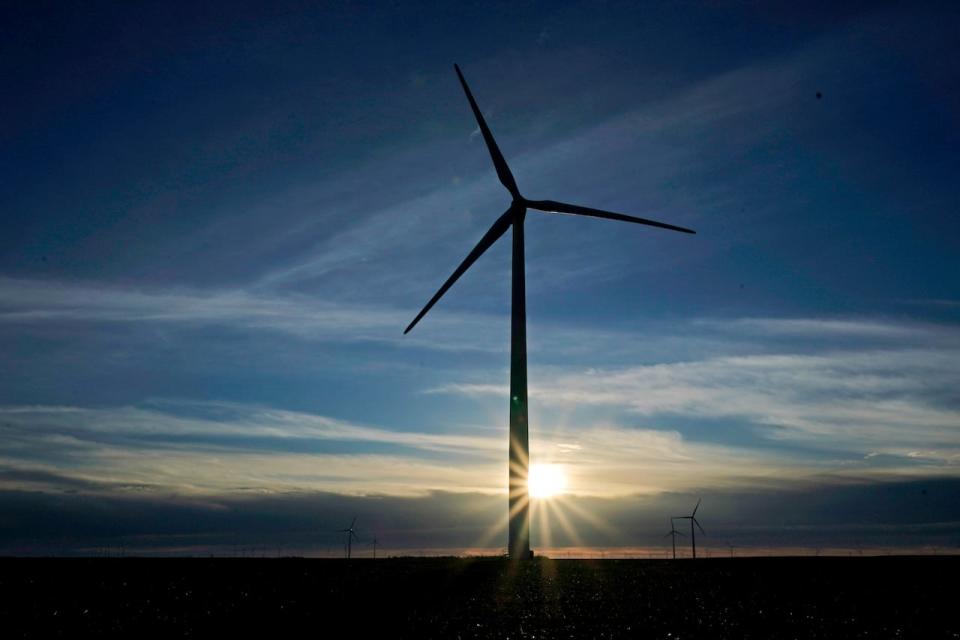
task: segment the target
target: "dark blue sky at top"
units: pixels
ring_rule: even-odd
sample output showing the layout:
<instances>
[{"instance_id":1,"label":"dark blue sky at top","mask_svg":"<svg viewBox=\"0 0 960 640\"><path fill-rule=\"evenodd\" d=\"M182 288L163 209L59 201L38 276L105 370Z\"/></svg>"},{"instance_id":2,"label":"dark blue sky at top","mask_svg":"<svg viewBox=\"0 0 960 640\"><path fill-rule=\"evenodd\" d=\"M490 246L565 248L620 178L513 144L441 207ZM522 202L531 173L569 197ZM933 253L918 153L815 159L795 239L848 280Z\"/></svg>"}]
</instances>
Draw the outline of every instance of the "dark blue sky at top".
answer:
<instances>
[{"instance_id":1,"label":"dark blue sky at top","mask_svg":"<svg viewBox=\"0 0 960 640\"><path fill-rule=\"evenodd\" d=\"M684 445L757 452L759 465L808 464L806 473L839 473L857 465L950 476L960 448L955 353L960 292L960 185L955 176L960 144L960 20L949 3L539 3L25 3L0 9L0 357L0 409L9 410L10 446L0 449L0 475L64 473L63 483L129 472L84 465L75 450L47 446L29 434L75 438L91 450L182 454L185 443L226 456L257 451L341 456L397 453L397 459L457 464L474 454L422 449L418 443L207 429L238 423L274 427L272 410L300 412L396 432L467 435L505 426L506 403L490 385L506 383L509 296L509 241L489 250L408 338L399 333L509 202L494 173L451 65L460 63L525 196L570 201L693 227L695 237L599 220L527 214L527 282L533 424L560 441L580 426L677 434ZM850 427L886 419L869 408L887 400L904 442ZM75 423L23 410L35 406L103 412ZM356 487L340 478L304 487L390 493L395 484ZM134 407L151 413L138 433L121 426ZM177 420L217 417L188 433Z\"/></svg>"},{"instance_id":2,"label":"dark blue sky at top","mask_svg":"<svg viewBox=\"0 0 960 640\"><path fill-rule=\"evenodd\" d=\"M7 96L3 129L5 182L2 267L7 274L195 284L245 284L267 265L308 249L318 236L344 226L364 206L423 193L461 161L460 171L482 169L483 153L430 158L364 175L364 161L446 137L471 124L449 68L458 59L473 80L508 156L545 145L568 131L650 103L701 80L763 60L777 60L838 30L828 61L804 77L782 114L787 130L736 157L713 156L718 165L674 177L673 187L690 191L722 182L740 183L733 201L682 214L699 229L696 272L665 276L681 295L660 297L662 305L742 313L731 290L710 294L730 282L752 284L744 306L769 312L885 309L897 298L945 298L956 289L956 272L944 272L958 238L951 161L958 139L955 35L935 10L900 16L872 5L792 12L784 7L616 4L564 8L548 4L363 6L335 3L325 6L119 7L93 4L53 9L26 7L6 21L3 79ZM211 222L236 220L238 232L273 233L294 215L277 211L266 220L251 220L246 211L276 192L308 181L340 179L355 188L315 203L319 228L250 256L243 238L207 237ZM627 207L645 213L642 194L636 194ZM606 187L602 174L588 181L594 191ZM766 171L760 185L739 176ZM789 296L777 295L784 283L795 285ZM709 131L716 139L741 133Z\"/></svg>"}]
</instances>

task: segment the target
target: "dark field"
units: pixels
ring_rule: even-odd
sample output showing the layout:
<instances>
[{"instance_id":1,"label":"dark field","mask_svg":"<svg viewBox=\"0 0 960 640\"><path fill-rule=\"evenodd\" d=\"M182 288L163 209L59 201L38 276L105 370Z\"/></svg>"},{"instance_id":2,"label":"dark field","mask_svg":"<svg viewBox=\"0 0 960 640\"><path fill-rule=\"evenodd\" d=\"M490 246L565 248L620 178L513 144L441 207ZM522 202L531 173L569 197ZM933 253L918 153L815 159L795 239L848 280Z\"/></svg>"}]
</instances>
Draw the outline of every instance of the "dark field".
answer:
<instances>
[{"instance_id":1,"label":"dark field","mask_svg":"<svg viewBox=\"0 0 960 640\"><path fill-rule=\"evenodd\" d=\"M267 635L281 639L302 628L311 637L326 637L348 627L357 638L373 635L394 638L713 638L837 638L960 637L956 581L960 557L818 558L662 560L537 560L514 565L503 559L413 559L351 560L259 559L0 559L0 613L4 638L75 636L84 631L103 636Z\"/></svg>"}]
</instances>

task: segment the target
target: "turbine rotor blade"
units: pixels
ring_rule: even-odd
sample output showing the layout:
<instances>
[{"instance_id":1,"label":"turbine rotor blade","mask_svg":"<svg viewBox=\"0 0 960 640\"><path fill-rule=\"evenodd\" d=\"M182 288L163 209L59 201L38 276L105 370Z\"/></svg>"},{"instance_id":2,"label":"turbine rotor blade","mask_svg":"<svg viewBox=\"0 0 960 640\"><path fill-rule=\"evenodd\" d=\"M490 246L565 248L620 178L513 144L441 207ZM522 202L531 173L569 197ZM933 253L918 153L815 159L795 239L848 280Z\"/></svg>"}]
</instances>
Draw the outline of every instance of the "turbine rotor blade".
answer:
<instances>
[{"instance_id":1,"label":"turbine rotor blade","mask_svg":"<svg viewBox=\"0 0 960 640\"><path fill-rule=\"evenodd\" d=\"M534 201L526 200L525 205L530 208L549 213L559 213L588 216L634 223L652 226L686 233L695 234L696 232L690 229L652 220L617 213L549 200Z\"/></svg>"},{"instance_id":2,"label":"turbine rotor blade","mask_svg":"<svg viewBox=\"0 0 960 640\"><path fill-rule=\"evenodd\" d=\"M352 530L355 524L357 518L356 515L353 519L349 528Z\"/></svg>"},{"instance_id":3,"label":"turbine rotor blade","mask_svg":"<svg viewBox=\"0 0 960 640\"><path fill-rule=\"evenodd\" d=\"M691 518L693 522L700 529L701 533L705 535L705 531L704 530L700 524L695 518Z\"/></svg>"},{"instance_id":4,"label":"turbine rotor blade","mask_svg":"<svg viewBox=\"0 0 960 640\"><path fill-rule=\"evenodd\" d=\"M698 499L698 501L691 515L691 517L694 517L699 507L702 500L702 498L700 499Z\"/></svg>"},{"instance_id":5,"label":"turbine rotor blade","mask_svg":"<svg viewBox=\"0 0 960 640\"><path fill-rule=\"evenodd\" d=\"M498 176L501 182L516 199L520 198L519 190L512 174L490 131L459 67L456 63L455 69L469 102L489 151Z\"/></svg>"},{"instance_id":6,"label":"turbine rotor blade","mask_svg":"<svg viewBox=\"0 0 960 640\"><path fill-rule=\"evenodd\" d=\"M435 304L442 296L462 275L479 257L503 235L512 223L513 206L497 219L469 254L403 332L407 334Z\"/></svg>"}]
</instances>

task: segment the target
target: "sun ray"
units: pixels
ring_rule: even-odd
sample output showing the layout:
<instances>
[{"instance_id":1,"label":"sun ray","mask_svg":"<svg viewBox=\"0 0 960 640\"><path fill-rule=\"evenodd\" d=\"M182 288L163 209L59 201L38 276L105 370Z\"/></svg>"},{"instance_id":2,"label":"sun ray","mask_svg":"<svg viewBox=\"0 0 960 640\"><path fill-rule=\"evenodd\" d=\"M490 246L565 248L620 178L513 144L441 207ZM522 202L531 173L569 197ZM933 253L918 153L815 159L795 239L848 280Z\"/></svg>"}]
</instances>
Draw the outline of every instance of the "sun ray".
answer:
<instances>
[{"instance_id":1,"label":"sun ray","mask_svg":"<svg viewBox=\"0 0 960 640\"><path fill-rule=\"evenodd\" d=\"M536 517L537 524L540 541L540 547L552 548L552 534L550 526L549 509L549 501L539 500L531 501L532 510Z\"/></svg>"},{"instance_id":2,"label":"sun ray","mask_svg":"<svg viewBox=\"0 0 960 640\"><path fill-rule=\"evenodd\" d=\"M577 546L583 546L584 543L577 530L570 522L562 508L564 501L560 500L555 500L548 503L552 515L556 520L561 528L573 542Z\"/></svg>"},{"instance_id":3,"label":"sun ray","mask_svg":"<svg viewBox=\"0 0 960 640\"><path fill-rule=\"evenodd\" d=\"M508 521L504 519L496 518L493 524L484 531L481 534L475 546L479 548L484 548L489 546L492 542L495 539L502 536L505 531L506 533Z\"/></svg>"},{"instance_id":4,"label":"sun ray","mask_svg":"<svg viewBox=\"0 0 960 640\"><path fill-rule=\"evenodd\" d=\"M616 536L620 534L612 525L578 505L572 500L563 499L563 503L564 507L569 509L576 516L586 521L590 524L599 529L612 536Z\"/></svg>"},{"instance_id":5,"label":"sun ray","mask_svg":"<svg viewBox=\"0 0 960 640\"><path fill-rule=\"evenodd\" d=\"M508 509L508 519L513 517L529 504L529 501L526 499L521 499L511 507L513 508Z\"/></svg>"}]
</instances>

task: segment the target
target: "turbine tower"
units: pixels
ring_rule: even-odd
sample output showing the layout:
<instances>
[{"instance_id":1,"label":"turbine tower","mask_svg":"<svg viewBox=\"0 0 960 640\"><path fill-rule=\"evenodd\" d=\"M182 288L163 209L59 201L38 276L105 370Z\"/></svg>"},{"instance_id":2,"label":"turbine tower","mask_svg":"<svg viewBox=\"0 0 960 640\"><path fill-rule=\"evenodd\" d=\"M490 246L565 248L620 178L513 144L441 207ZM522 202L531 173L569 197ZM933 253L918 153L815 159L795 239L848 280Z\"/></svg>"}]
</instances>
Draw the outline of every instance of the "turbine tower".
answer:
<instances>
[{"instance_id":1,"label":"turbine tower","mask_svg":"<svg viewBox=\"0 0 960 640\"><path fill-rule=\"evenodd\" d=\"M467 256L403 332L408 333L477 259L509 229L513 228L510 398L508 507L508 553L512 559L532 557L530 546L528 480L529 459L528 434L524 240L524 221L527 210L532 209L548 213L559 213L595 217L647 225L687 233L695 233L689 229L652 220L550 200L529 200L522 196L513 175L491 133L459 67L454 65L458 77L477 122L500 181L513 197L510 206L493 224Z\"/></svg>"},{"instance_id":2,"label":"turbine tower","mask_svg":"<svg viewBox=\"0 0 960 640\"><path fill-rule=\"evenodd\" d=\"M345 544L346 558L350 560L352 552L352 540L357 537L354 528L357 517L355 516L352 521L350 527L337 531L346 534L346 542Z\"/></svg>"},{"instance_id":3,"label":"turbine tower","mask_svg":"<svg viewBox=\"0 0 960 640\"><path fill-rule=\"evenodd\" d=\"M692 551L692 557L696 559L696 553L695 534L694 525L701 530L701 533L705 535L705 532L698 521L696 520L695 515L700 505L701 499L699 499L691 515L687 516L678 516L674 519L686 519L690 520Z\"/></svg>"},{"instance_id":4,"label":"turbine tower","mask_svg":"<svg viewBox=\"0 0 960 640\"><path fill-rule=\"evenodd\" d=\"M674 522L675 518L671 517L670 521L671 529L664 537L670 536L672 539L672 558L676 560L676 536L678 535L683 536L683 533L675 529L675 525Z\"/></svg>"}]
</instances>

